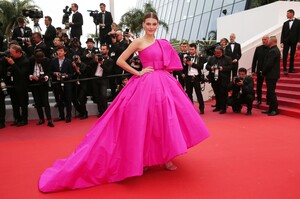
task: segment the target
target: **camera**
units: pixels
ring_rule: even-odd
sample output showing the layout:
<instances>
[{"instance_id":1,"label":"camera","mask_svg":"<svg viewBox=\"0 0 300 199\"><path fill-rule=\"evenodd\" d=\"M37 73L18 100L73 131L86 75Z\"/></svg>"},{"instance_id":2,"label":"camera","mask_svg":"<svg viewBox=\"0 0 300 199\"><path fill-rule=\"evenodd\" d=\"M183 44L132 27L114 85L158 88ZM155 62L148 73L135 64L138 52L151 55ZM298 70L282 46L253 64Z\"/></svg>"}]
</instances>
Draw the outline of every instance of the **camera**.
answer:
<instances>
[{"instance_id":1,"label":"camera","mask_svg":"<svg viewBox=\"0 0 300 199\"><path fill-rule=\"evenodd\" d=\"M62 23L63 24L65 25L65 29L69 29L69 24L68 26L69 20L69 18L72 12L72 10L73 9L69 8L69 6L66 6L63 10L64 16L63 14Z\"/></svg>"},{"instance_id":2,"label":"camera","mask_svg":"<svg viewBox=\"0 0 300 199\"><path fill-rule=\"evenodd\" d=\"M117 34L111 34L110 37L115 39L117 36Z\"/></svg>"},{"instance_id":3,"label":"camera","mask_svg":"<svg viewBox=\"0 0 300 199\"><path fill-rule=\"evenodd\" d=\"M97 61L99 62L104 61L104 59L103 55L98 53L99 54L95 54L96 57L97 55Z\"/></svg>"},{"instance_id":4,"label":"camera","mask_svg":"<svg viewBox=\"0 0 300 199\"><path fill-rule=\"evenodd\" d=\"M1 56L5 57L10 58L11 56L10 52L11 51L7 50L3 52L0 52L0 57L3 57Z\"/></svg>"},{"instance_id":5,"label":"camera","mask_svg":"<svg viewBox=\"0 0 300 199\"><path fill-rule=\"evenodd\" d=\"M217 81L219 77L219 67L216 63L214 66L214 80Z\"/></svg>"},{"instance_id":6,"label":"camera","mask_svg":"<svg viewBox=\"0 0 300 199\"><path fill-rule=\"evenodd\" d=\"M36 9L26 10L28 9L23 9L22 11L22 15L26 17L28 17L32 19L38 19L43 18L43 11Z\"/></svg>"},{"instance_id":7,"label":"camera","mask_svg":"<svg viewBox=\"0 0 300 199\"><path fill-rule=\"evenodd\" d=\"M8 95L6 84L4 80L2 78L0 81L0 87L2 91L5 96Z\"/></svg>"},{"instance_id":8,"label":"camera","mask_svg":"<svg viewBox=\"0 0 300 199\"><path fill-rule=\"evenodd\" d=\"M191 61L192 59L192 57L191 56L187 54L184 58L185 58L187 62Z\"/></svg>"},{"instance_id":9,"label":"camera","mask_svg":"<svg viewBox=\"0 0 300 199\"><path fill-rule=\"evenodd\" d=\"M72 59L73 59L74 62L78 62L79 58L79 56L78 55L74 55Z\"/></svg>"},{"instance_id":10,"label":"camera","mask_svg":"<svg viewBox=\"0 0 300 199\"><path fill-rule=\"evenodd\" d=\"M124 36L124 37L129 35L129 28L126 28L123 34Z\"/></svg>"},{"instance_id":11,"label":"camera","mask_svg":"<svg viewBox=\"0 0 300 199\"><path fill-rule=\"evenodd\" d=\"M25 43L31 41L31 38L29 37L17 37L17 39L15 39L19 42Z\"/></svg>"},{"instance_id":12,"label":"camera","mask_svg":"<svg viewBox=\"0 0 300 199\"><path fill-rule=\"evenodd\" d=\"M243 81L243 79L239 77L236 77L234 80L235 84Z\"/></svg>"},{"instance_id":13,"label":"camera","mask_svg":"<svg viewBox=\"0 0 300 199\"><path fill-rule=\"evenodd\" d=\"M93 16L93 22L97 25L100 23L98 15L98 10L86 10L91 13L89 14L92 18Z\"/></svg>"},{"instance_id":14,"label":"camera","mask_svg":"<svg viewBox=\"0 0 300 199\"><path fill-rule=\"evenodd\" d=\"M139 56L135 56L134 58L133 56L133 63L136 65L140 65L140 60Z\"/></svg>"},{"instance_id":15,"label":"camera","mask_svg":"<svg viewBox=\"0 0 300 199\"><path fill-rule=\"evenodd\" d=\"M40 83L44 83L47 82L45 76L46 76L44 72L42 71L41 70L39 77L39 81Z\"/></svg>"}]
</instances>

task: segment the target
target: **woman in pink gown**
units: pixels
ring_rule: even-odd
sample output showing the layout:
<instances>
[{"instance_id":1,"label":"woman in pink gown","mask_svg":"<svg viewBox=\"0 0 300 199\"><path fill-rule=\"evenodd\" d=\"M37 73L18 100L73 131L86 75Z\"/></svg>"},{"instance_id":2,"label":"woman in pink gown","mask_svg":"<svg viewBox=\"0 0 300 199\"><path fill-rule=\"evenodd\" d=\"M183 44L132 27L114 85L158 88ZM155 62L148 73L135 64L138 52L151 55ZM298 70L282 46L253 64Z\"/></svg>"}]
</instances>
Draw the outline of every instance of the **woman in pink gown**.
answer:
<instances>
[{"instance_id":1,"label":"woman in pink gown","mask_svg":"<svg viewBox=\"0 0 300 199\"><path fill-rule=\"evenodd\" d=\"M44 171L39 180L39 190L43 192L53 192L68 189L76 189L89 187L106 183L117 182L129 177L142 175L144 167L155 165L165 164L166 169L175 170L176 166L171 161L174 157L187 152L188 148L199 143L208 137L209 133L202 120L178 82L169 72L182 69L181 63L176 52L166 40L155 40L154 35L158 25L158 18L153 12L145 15L143 25L145 32L144 37L135 40L120 57L117 63L123 68L134 75L103 115L94 125L80 144L72 154L65 159L58 160L49 168ZM139 51L140 58L143 66L147 66L139 72L129 66L125 61L134 51Z\"/></svg>"}]
</instances>

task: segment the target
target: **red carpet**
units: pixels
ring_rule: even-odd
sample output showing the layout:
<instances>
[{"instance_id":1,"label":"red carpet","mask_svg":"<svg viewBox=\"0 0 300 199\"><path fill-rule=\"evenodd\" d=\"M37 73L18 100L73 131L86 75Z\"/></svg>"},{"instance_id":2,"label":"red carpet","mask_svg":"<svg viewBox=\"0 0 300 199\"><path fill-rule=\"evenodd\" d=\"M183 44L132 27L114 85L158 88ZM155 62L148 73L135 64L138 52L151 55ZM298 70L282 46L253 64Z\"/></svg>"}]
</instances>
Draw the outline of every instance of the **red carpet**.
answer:
<instances>
[{"instance_id":1,"label":"red carpet","mask_svg":"<svg viewBox=\"0 0 300 199\"><path fill-rule=\"evenodd\" d=\"M145 199L149 198L196 199L293 199L300 198L300 164L299 143L300 137L299 126L299 119L283 116L269 117L253 110L253 115L249 117L242 114L233 114L230 109L226 115L211 112L210 104L206 104L206 112L203 118L211 132L212 136L201 144L193 148L186 154L176 158L174 162L178 167L177 171L167 171L158 167L152 168L140 177L134 177L118 183L103 185L83 190L67 191L49 194L43 194L38 191L37 184L40 174L57 159L65 157L72 152L97 118L93 116L84 121L74 120L68 124L61 122L55 123L56 128L49 128L45 126L36 126L34 120L24 127L8 127L0 130L0 177L1 181L0 190L1 199L45 199L49 198L62 199L116 198Z\"/></svg>"}]
</instances>

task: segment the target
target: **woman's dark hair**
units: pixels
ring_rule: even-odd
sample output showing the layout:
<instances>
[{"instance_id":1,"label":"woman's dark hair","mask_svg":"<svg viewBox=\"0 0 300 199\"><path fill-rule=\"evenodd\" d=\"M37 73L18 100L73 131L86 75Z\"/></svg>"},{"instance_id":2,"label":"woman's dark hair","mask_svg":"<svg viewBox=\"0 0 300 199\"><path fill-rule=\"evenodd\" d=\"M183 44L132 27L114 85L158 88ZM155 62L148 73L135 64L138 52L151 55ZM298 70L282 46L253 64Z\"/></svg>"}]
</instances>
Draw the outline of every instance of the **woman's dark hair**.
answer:
<instances>
[{"instance_id":1,"label":"woman's dark hair","mask_svg":"<svg viewBox=\"0 0 300 199\"><path fill-rule=\"evenodd\" d=\"M147 13L144 15L144 17L143 21L144 23L146 19L151 18L156 19L158 22L158 18L156 14L157 13L151 12Z\"/></svg>"}]
</instances>

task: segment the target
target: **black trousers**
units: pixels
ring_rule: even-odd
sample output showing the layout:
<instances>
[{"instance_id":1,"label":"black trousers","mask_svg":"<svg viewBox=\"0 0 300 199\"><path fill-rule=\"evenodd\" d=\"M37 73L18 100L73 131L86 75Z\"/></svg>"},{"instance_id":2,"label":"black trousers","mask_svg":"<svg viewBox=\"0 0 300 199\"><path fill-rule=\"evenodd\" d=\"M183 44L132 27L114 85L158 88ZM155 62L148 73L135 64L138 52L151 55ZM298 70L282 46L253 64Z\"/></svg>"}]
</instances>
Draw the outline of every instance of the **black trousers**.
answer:
<instances>
[{"instance_id":1,"label":"black trousers","mask_svg":"<svg viewBox=\"0 0 300 199\"><path fill-rule=\"evenodd\" d=\"M5 96L1 90L0 91L0 124L5 122L6 109L5 104Z\"/></svg>"},{"instance_id":2,"label":"black trousers","mask_svg":"<svg viewBox=\"0 0 300 199\"><path fill-rule=\"evenodd\" d=\"M233 78L237 76L238 67L238 63L232 63L232 77L231 77L233 81Z\"/></svg>"},{"instance_id":3,"label":"black trousers","mask_svg":"<svg viewBox=\"0 0 300 199\"><path fill-rule=\"evenodd\" d=\"M260 101L261 103L262 99L262 89L264 78L265 77L258 72L257 75L257 83L256 87L257 101Z\"/></svg>"},{"instance_id":4,"label":"black trousers","mask_svg":"<svg viewBox=\"0 0 300 199\"><path fill-rule=\"evenodd\" d=\"M46 84L41 84L43 85L36 86L32 86L31 88L32 94L34 99L35 107L37 110L38 115L40 120L44 120L44 113L43 108L44 106L45 113L47 120L51 120L51 114L49 102L48 89L48 85Z\"/></svg>"},{"instance_id":5,"label":"black trousers","mask_svg":"<svg viewBox=\"0 0 300 199\"><path fill-rule=\"evenodd\" d=\"M80 85L76 84L78 83L77 82L73 83L72 90L73 88L72 93L72 103L76 111L81 115L83 114L83 111L81 106L79 102L79 97L80 89L81 89Z\"/></svg>"},{"instance_id":6,"label":"black trousers","mask_svg":"<svg viewBox=\"0 0 300 199\"><path fill-rule=\"evenodd\" d=\"M53 85L53 89L56 94L57 94L58 98L58 103L57 101L59 112L59 117L61 118L65 118L65 114L64 109L66 106L66 117L71 117L72 105L71 100L72 102L72 97L73 83L64 83L64 86L61 85L61 83L56 83L58 84Z\"/></svg>"},{"instance_id":7,"label":"black trousers","mask_svg":"<svg viewBox=\"0 0 300 199\"><path fill-rule=\"evenodd\" d=\"M181 74L176 71L175 72L174 70L173 75L177 80L178 78L178 80L184 90L185 88L185 80L182 76Z\"/></svg>"},{"instance_id":8,"label":"black trousers","mask_svg":"<svg viewBox=\"0 0 300 199\"><path fill-rule=\"evenodd\" d=\"M213 80L211 83L215 94L216 102L216 109L223 110L227 111L226 110L228 94L228 85L222 85L220 82L220 80L216 81Z\"/></svg>"},{"instance_id":9,"label":"black trousers","mask_svg":"<svg viewBox=\"0 0 300 199\"><path fill-rule=\"evenodd\" d=\"M24 122L28 122L28 92L27 87L20 87L16 86L18 87L11 88L8 90L11 100L13 111L13 116L15 120L16 121L20 122L20 121Z\"/></svg>"},{"instance_id":10,"label":"black trousers","mask_svg":"<svg viewBox=\"0 0 300 199\"><path fill-rule=\"evenodd\" d=\"M278 103L276 94L275 89L276 89L277 79L266 79L267 91L267 100L269 104L269 112L275 111L278 112Z\"/></svg>"},{"instance_id":11,"label":"black trousers","mask_svg":"<svg viewBox=\"0 0 300 199\"><path fill-rule=\"evenodd\" d=\"M111 95L112 101L117 95L117 86L122 84L122 76L117 76L119 77L115 77L109 78L109 84L111 91ZM115 72L111 75L123 74L121 73L115 73Z\"/></svg>"},{"instance_id":12,"label":"black trousers","mask_svg":"<svg viewBox=\"0 0 300 199\"><path fill-rule=\"evenodd\" d=\"M93 98L96 104L97 104L99 115L101 115L106 111L107 107L107 94L108 80L103 78L98 78L94 80L93 81L93 93L92 91Z\"/></svg>"},{"instance_id":13,"label":"black trousers","mask_svg":"<svg viewBox=\"0 0 300 199\"><path fill-rule=\"evenodd\" d=\"M242 109L242 104L246 104L247 106L247 110L250 111L252 110L252 107L254 99L255 98L254 95L248 94L244 94L240 95L235 95L231 96L232 105L232 109L237 111Z\"/></svg>"},{"instance_id":14,"label":"black trousers","mask_svg":"<svg viewBox=\"0 0 300 199\"><path fill-rule=\"evenodd\" d=\"M90 84L91 86L93 85L89 83L91 82L85 81L81 81L80 83L80 87L79 91L78 100L82 114L86 114L87 116L86 102L87 104L87 97L89 94L90 93L88 87Z\"/></svg>"},{"instance_id":15,"label":"black trousers","mask_svg":"<svg viewBox=\"0 0 300 199\"><path fill-rule=\"evenodd\" d=\"M200 110L204 110L204 103L202 94L201 90L200 81L198 76L192 77L194 76L187 76L186 79L186 93L187 93L189 97L193 104L193 88L194 88L197 98L197 99L199 103L199 108Z\"/></svg>"},{"instance_id":16,"label":"black trousers","mask_svg":"<svg viewBox=\"0 0 300 199\"><path fill-rule=\"evenodd\" d=\"M287 59L289 50L290 48L290 61L289 70L290 72L294 70L294 58L296 50L297 43L296 43L286 42L288 43L284 43L283 52L283 67L285 72L287 70L286 65L287 67Z\"/></svg>"}]
</instances>

